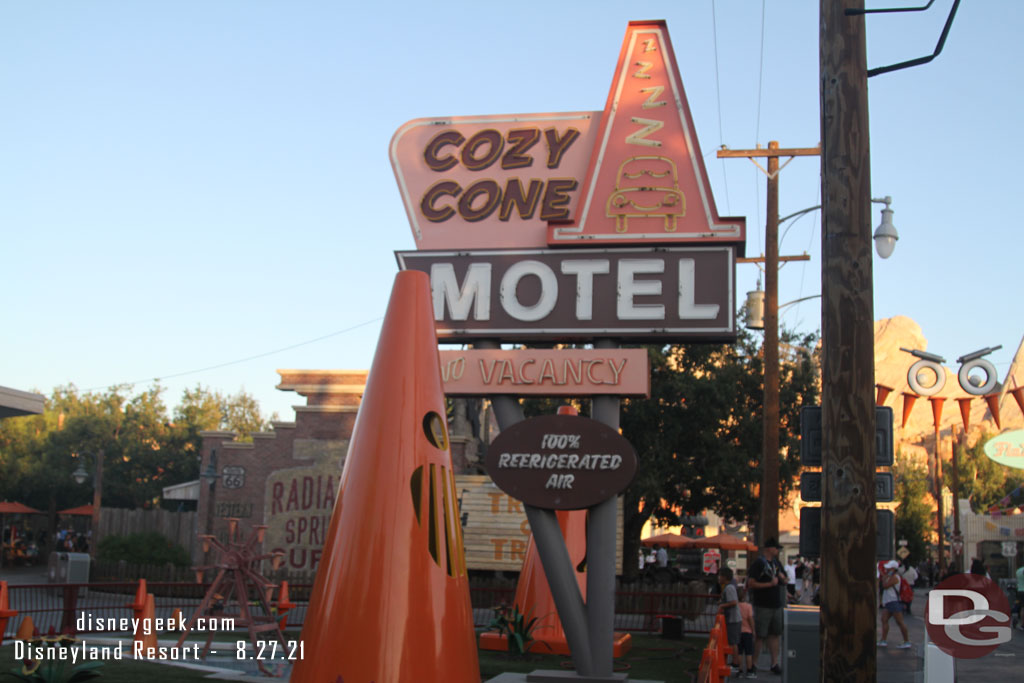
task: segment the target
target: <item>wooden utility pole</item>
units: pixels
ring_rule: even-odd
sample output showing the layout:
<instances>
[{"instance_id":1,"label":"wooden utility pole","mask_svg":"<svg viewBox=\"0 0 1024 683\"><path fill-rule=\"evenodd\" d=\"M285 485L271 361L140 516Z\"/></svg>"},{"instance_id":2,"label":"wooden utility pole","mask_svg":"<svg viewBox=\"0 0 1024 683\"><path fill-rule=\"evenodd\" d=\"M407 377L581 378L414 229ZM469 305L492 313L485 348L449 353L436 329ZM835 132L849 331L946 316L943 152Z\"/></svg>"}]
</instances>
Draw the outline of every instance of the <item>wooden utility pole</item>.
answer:
<instances>
[{"instance_id":1,"label":"wooden utility pole","mask_svg":"<svg viewBox=\"0 0 1024 683\"><path fill-rule=\"evenodd\" d=\"M823 460L821 546L822 575L820 625L821 681L876 681L875 629L877 609L876 555L874 350L870 170L866 54L863 15L847 16L846 9L863 9L863 0L820 0L820 63L823 225L822 230L822 454Z\"/></svg>"},{"instance_id":2,"label":"wooden utility pole","mask_svg":"<svg viewBox=\"0 0 1024 683\"><path fill-rule=\"evenodd\" d=\"M762 463L763 473L760 497L760 528L759 541L763 544L768 538L779 538L778 518L780 493L779 480L779 397L780 393L778 335L778 270L779 266L778 237L779 216L778 207L778 190L779 156L818 156L821 148L780 149L778 141L770 141L767 149L739 150L721 149L717 158L767 158L767 170L761 168L767 176L766 234L765 243L764 370L763 433Z\"/></svg>"}]
</instances>

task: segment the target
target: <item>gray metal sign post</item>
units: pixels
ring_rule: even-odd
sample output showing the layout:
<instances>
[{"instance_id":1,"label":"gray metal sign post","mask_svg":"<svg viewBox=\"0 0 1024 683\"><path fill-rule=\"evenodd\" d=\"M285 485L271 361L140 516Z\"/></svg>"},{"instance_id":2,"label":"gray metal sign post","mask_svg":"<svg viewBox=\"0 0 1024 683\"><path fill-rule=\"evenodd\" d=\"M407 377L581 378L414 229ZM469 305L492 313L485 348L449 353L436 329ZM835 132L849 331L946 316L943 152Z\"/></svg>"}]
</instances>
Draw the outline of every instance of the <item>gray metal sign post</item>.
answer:
<instances>
[{"instance_id":1,"label":"gray metal sign post","mask_svg":"<svg viewBox=\"0 0 1024 683\"><path fill-rule=\"evenodd\" d=\"M616 497L614 496L588 509L587 536L587 600L585 604L577 584L573 567L554 511L524 504L524 508L550 589L571 651L576 674L571 681L626 681L625 674L613 675L614 603L616 521ZM505 430L524 419L522 409L517 400L510 396L492 396L491 400L501 430ZM619 426L619 397L598 396L593 399L593 418L617 430ZM498 348L496 342L480 342L476 343L476 348ZM602 349L617 348L615 342L598 342L595 346ZM566 673L551 674L551 680L566 680ZM531 674L531 680L541 681L546 677L539 673Z\"/></svg>"}]
</instances>

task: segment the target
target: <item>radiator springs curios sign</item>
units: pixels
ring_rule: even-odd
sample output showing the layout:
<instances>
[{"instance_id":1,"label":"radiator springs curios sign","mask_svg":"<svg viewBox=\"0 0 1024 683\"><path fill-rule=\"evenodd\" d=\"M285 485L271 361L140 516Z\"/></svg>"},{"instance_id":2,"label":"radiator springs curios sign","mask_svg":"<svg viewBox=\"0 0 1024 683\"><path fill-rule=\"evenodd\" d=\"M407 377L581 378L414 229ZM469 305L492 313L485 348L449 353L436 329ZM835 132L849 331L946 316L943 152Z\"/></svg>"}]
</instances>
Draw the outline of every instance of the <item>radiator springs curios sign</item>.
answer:
<instances>
[{"instance_id":1,"label":"radiator springs curios sign","mask_svg":"<svg viewBox=\"0 0 1024 683\"><path fill-rule=\"evenodd\" d=\"M563 415L547 415L528 419L503 431L488 448L485 464L488 474L502 491L532 506L548 509L584 509L622 492L631 482L638 468L636 454L629 442L615 430L599 422L584 417Z\"/></svg>"}]
</instances>

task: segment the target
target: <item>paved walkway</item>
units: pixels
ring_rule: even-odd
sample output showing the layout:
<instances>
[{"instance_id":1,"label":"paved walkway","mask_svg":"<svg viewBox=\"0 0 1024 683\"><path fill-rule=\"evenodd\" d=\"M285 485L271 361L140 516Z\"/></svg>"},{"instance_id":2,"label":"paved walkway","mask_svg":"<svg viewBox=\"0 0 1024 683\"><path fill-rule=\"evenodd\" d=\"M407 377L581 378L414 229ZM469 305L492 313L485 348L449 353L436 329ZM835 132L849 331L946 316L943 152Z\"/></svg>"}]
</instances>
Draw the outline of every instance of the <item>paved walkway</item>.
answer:
<instances>
[{"instance_id":1,"label":"paved walkway","mask_svg":"<svg viewBox=\"0 0 1024 683\"><path fill-rule=\"evenodd\" d=\"M902 641L898 626L891 619L887 647L877 649L877 683L953 683L933 678L924 682L924 656L925 624L923 616L929 589L916 589L911 616L904 615L912 648L903 650L898 648ZM954 659L957 683L989 682L994 683L1005 683L1024 680L1024 631L1013 628L1011 641L1002 645L989 655L976 659ZM781 677L768 672L770 662L767 654L762 654L758 662L758 680L780 681ZM880 623L877 632L879 638L881 632Z\"/></svg>"}]
</instances>

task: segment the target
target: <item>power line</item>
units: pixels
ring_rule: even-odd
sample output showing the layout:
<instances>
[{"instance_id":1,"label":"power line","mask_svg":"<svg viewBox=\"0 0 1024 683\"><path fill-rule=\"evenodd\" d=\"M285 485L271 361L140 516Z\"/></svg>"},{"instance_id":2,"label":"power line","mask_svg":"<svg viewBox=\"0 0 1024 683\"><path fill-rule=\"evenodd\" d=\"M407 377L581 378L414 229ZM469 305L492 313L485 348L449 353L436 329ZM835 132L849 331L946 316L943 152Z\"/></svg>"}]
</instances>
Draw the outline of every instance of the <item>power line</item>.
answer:
<instances>
[{"instance_id":1,"label":"power line","mask_svg":"<svg viewBox=\"0 0 1024 683\"><path fill-rule=\"evenodd\" d=\"M720 88L720 73L718 55L717 32L717 24L715 8L715 0L711 0L711 4L713 27L714 57L715 65L715 76L717 107L719 130L719 145L721 146L724 141L724 133L722 119L722 112ZM726 197L727 210L730 215L732 214L727 175L724 163L721 166Z\"/></svg>"},{"instance_id":2,"label":"power line","mask_svg":"<svg viewBox=\"0 0 1024 683\"><path fill-rule=\"evenodd\" d=\"M346 333L382 320L382 316L315 338L277 349L226 362L186 371L155 377L149 377L129 382L117 384L112 386L134 386L144 382L166 380L209 371L238 364L273 355L318 342ZM86 392L104 389L108 386L85 388Z\"/></svg>"}]
</instances>

